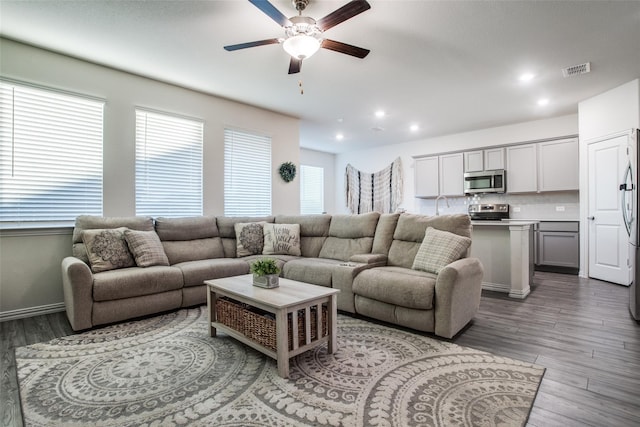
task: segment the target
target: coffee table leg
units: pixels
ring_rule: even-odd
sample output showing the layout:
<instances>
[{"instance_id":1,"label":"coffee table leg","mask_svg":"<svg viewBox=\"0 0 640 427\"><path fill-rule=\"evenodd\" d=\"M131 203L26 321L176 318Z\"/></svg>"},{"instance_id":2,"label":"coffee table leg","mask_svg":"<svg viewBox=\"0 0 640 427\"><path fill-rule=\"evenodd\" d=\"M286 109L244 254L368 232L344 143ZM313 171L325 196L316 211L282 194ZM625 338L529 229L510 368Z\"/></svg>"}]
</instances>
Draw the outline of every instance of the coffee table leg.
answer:
<instances>
[{"instance_id":1,"label":"coffee table leg","mask_svg":"<svg viewBox=\"0 0 640 427\"><path fill-rule=\"evenodd\" d=\"M285 309L281 309L276 312L276 337L278 375L284 378L288 378L289 374L289 360L288 337L288 330L287 313Z\"/></svg>"},{"instance_id":2,"label":"coffee table leg","mask_svg":"<svg viewBox=\"0 0 640 427\"><path fill-rule=\"evenodd\" d=\"M337 350L337 296L338 295L334 294L330 296L328 307L329 324L328 325L329 336L328 345L328 353L331 354Z\"/></svg>"},{"instance_id":3,"label":"coffee table leg","mask_svg":"<svg viewBox=\"0 0 640 427\"><path fill-rule=\"evenodd\" d=\"M207 296L208 318L208 325L209 335L212 337L216 337L216 329L212 326L212 322L216 320L215 313L215 308L217 300L216 294L209 288L207 288Z\"/></svg>"}]
</instances>

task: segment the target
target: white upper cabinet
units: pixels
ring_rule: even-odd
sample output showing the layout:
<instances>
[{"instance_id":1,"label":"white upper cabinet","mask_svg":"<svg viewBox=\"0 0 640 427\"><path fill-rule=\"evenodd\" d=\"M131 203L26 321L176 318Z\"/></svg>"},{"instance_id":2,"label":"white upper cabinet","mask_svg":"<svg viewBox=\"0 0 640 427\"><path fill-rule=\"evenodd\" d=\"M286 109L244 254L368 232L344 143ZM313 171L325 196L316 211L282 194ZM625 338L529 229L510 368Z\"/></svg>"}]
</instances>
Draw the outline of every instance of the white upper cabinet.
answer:
<instances>
[{"instance_id":1,"label":"white upper cabinet","mask_svg":"<svg viewBox=\"0 0 640 427\"><path fill-rule=\"evenodd\" d=\"M414 167L415 191L415 197L423 198L436 197L439 195L439 159L438 155L433 157L430 157L415 159Z\"/></svg>"},{"instance_id":2,"label":"white upper cabinet","mask_svg":"<svg viewBox=\"0 0 640 427\"><path fill-rule=\"evenodd\" d=\"M507 161L506 168L506 189L507 193L538 192L538 179L537 175L538 169L537 157L538 149L538 144L525 144L507 147L506 152Z\"/></svg>"},{"instance_id":3,"label":"white upper cabinet","mask_svg":"<svg viewBox=\"0 0 640 427\"><path fill-rule=\"evenodd\" d=\"M464 160L463 153L455 153L453 154L443 155L439 156L440 188L440 195L449 196L464 196Z\"/></svg>"},{"instance_id":4,"label":"white upper cabinet","mask_svg":"<svg viewBox=\"0 0 640 427\"><path fill-rule=\"evenodd\" d=\"M484 149L484 170L494 170L505 169L505 148L495 148L491 149Z\"/></svg>"},{"instance_id":5,"label":"white upper cabinet","mask_svg":"<svg viewBox=\"0 0 640 427\"><path fill-rule=\"evenodd\" d=\"M464 172L469 172L484 171L484 152L481 150L477 151L472 151L464 152Z\"/></svg>"},{"instance_id":6,"label":"white upper cabinet","mask_svg":"<svg viewBox=\"0 0 640 427\"><path fill-rule=\"evenodd\" d=\"M578 140L576 139L542 142L538 144L538 191L542 192L549 191L557 191L578 190L579 186L579 163Z\"/></svg>"}]
</instances>

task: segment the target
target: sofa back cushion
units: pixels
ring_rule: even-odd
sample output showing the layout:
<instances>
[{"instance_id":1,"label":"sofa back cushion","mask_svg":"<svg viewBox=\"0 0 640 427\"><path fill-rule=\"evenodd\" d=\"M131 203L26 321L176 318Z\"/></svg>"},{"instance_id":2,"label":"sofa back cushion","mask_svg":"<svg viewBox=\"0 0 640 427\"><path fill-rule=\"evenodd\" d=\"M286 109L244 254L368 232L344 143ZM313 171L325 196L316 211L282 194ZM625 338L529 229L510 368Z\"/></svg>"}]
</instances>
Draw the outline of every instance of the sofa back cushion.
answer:
<instances>
[{"instance_id":1,"label":"sofa back cushion","mask_svg":"<svg viewBox=\"0 0 640 427\"><path fill-rule=\"evenodd\" d=\"M151 217L144 217L140 216L134 217L107 217L87 215L81 215L76 218L72 239L72 252L74 256L89 264L86 248L83 242L82 236L84 230L101 229L113 229L123 227L136 230L150 231L154 229L153 220Z\"/></svg>"},{"instance_id":2,"label":"sofa back cushion","mask_svg":"<svg viewBox=\"0 0 640 427\"><path fill-rule=\"evenodd\" d=\"M198 216L196 217L168 218L162 217L157 218L155 222L156 231L161 241L170 264L173 265L181 262L224 257L224 253L216 222L216 218L212 216Z\"/></svg>"},{"instance_id":3,"label":"sofa back cushion","mask_svg":"<svg viewBox=\"0 0 640 427\"><path fill-rule=\"evenodd\" d=\"M429 227L439 230L445 231L466 237L471 237L471 225L469 216L465 214L444 215L436 216L429 216L405 213L400 216L393 237L393 241L389 250L388 259L388 265L411 268L419 248L424 239L426 230Z\"/></svg>"},{"instance_id":4,"label":"sofa back cushion","mask_svg":"<svg viewBox=\"0 0 640 427\"><path fill-rule=\"evenodd\" d=\"M275 223L280 224L300 224L300 242L301 256L317 258L328 235L331 221L331 215L323 214L321 215L279 215L275 217Z\"/></svg>"},{"instance_id":5,"label":"sofa back cushion","mask_svg":"<svg viewBox=\"0 0 640 427\"><path fill-rule=\"evenodd\" d=\"M366 214L348 215L335 215L331 218L331 222L329 230L329 235L323 245L319 255L320 258L327 258L348 261L352 255L371 253L375 232L380 214L376 212L371 212Z\"/></svg>"},{"instance_id":6,"label":"sofa back cushion","mask_svg":"<svg viewBox=\"0 0 640 427\"><path fill-rule=\"evenodd\" d=\"M237 258L237 246L235 224L238 223L248 223L261 222L274 223L274 216L256 217L227 217L221 216L216 218L217 226L222 243L224 252L224 257L231 258Z\"/></svg>"},{"instance_id":7,"label":"sofa back cushion","mask_svg":"<svg viewBox=\"0 0 640 427\"><path fill-rule=\"evenodd\" d=\"M388 255L400 215L399 213L393 213L391 214L382 214L379 219L376 229L372 249L372 253Z\"/></svg>"}]
</instances>

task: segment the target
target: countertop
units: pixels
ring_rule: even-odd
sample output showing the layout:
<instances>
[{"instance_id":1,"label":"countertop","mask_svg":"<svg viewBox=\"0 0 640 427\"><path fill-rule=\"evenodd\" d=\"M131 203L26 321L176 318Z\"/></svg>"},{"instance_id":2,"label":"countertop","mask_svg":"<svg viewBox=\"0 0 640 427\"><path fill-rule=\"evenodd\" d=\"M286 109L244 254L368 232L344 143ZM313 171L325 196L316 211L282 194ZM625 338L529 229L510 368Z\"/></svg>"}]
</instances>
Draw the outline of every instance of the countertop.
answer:
<instances>
[{"instance_id":1,"label":"countertop","mask_svg":"<svg viewBox=\"0 0 640 427\"><path fill-rule=\"evenodd\" d=\"M512 226L523 226L530 225L528 226L534 225L539 223L541 221L533 220L498 220L494 221L480 220L475 220L470 222L474 226L505 226L503 227Z\"/></svg>"}]
</instances>

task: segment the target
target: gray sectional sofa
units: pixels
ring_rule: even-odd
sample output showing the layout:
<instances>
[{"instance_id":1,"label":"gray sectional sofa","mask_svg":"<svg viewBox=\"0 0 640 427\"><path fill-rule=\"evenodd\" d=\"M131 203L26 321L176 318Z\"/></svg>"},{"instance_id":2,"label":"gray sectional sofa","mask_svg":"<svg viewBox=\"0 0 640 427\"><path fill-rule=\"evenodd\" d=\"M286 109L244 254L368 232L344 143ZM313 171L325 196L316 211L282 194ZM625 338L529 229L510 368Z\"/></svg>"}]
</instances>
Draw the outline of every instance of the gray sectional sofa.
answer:
<instances>
[{"instance_id":1,"label":"gray sectional sofa","mask_svg":"<svg viewBox=\"0 0 640 427\"><path fill-rule=\"evenodd\" d=\"M248 274L251 261L261 257L276 258L281 267L283 277L309 283L341 289L338 295L338 309L450 338L460 331L475 315L479 307L483 269L478 259L468 257L468 250L457 260L447 265L436 273L414 269L414 261L429 227L459 236L471 237L471 225L468 215L446 215L433 217L410 214L387 214L369 213L357 215L284 215L254 218L204 216L183 218L117 217L82 216L77 218L73 235L73 256L65 258L62 263L63 286L67 315L74 331L146 315L206 303L206 289L203 280ZM168 263L146 267L133 266L97 272L92 271L83 238L85 230L117 229L121 227L131 230L156 231ZM256 223L299 224L300 255L252 255L237 258L236 223Z\"/></svg>"}]
</instances>

